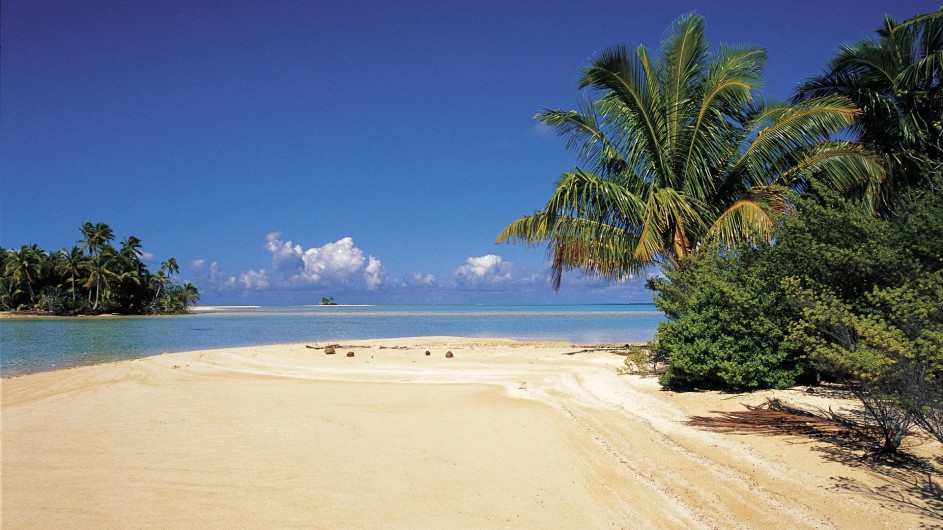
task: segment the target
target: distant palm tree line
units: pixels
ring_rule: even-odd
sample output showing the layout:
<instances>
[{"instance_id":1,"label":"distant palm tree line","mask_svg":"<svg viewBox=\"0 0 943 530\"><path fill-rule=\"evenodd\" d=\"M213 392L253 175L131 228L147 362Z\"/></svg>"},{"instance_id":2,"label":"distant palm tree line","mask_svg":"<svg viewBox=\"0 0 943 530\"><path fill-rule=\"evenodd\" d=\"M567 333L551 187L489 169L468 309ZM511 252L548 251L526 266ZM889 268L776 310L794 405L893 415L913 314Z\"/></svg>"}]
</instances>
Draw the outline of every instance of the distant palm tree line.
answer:
<instances>
[{"instance_id":1,"label":"distant palm tree line","mask_svg":"<svg viewBox=\"0 0 943 530\"><path fill-rule=\"evenodd\" d=\"M173 277L179 270L179 265L173 257L162 263L157 272L151 272L141 259L143 255L141 240L132 235L122 240L117 248L112 243L116 236L108 224L85 222L81 228L82 238L70 248L52 252L41 249L35 244L22 247L18 250L0 248L0 310L27 310L48 312L58 314L91 314L106 313L141 314L182 313L200 299L199 290L190 282L179 284Z\"/></svg>"}]
</instances>

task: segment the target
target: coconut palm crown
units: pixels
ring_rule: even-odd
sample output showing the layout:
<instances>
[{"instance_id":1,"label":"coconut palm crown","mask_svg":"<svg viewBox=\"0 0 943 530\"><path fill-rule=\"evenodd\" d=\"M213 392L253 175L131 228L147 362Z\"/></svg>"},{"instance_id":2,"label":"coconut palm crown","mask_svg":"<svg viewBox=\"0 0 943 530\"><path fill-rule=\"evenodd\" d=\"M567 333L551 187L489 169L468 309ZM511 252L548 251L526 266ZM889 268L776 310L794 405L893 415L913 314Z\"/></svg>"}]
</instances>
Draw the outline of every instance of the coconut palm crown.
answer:
<instances>
[{"instance_id":1,"label":"coconut palm crown","mask_svg":"<svg viewBox=\"0 0 943 530\"><path fill-rule=\"evenodd\" d=\"M882 186L882 210L892 210L897 194L908 187L929 179L930 174L943 170L943 7L934 12L918 15L900 23L887 16L875 39L866 39L853 44L842 46L831 60L825 73L798 85L796 101L834 94L850 98L861 110L861 116L850 130L861 143L883 154L888 174Z\"/></svg>"},{"instance_id":2,"label":"coconut palm crown","mask_svg":"<svg viewBox=\"0 0 943 530\"><path fill-rule=\"evenodd\" d=\"M676 263L710 239L723 244L770 241L777 216L792 209L784 194L787 189L804 187L813 179L838 190L851 190L880 179L883 171L875 159L851 143L828 140L830 135L853 123L857 110L848 98L827 95L790 105L756 98L767 54L760 48L724 45L711 53L704 37L704 20L696 14L687 14L674 22L655 57L642 45L632 53L620 45L599 54L583 69L578 88L586 95L578 110L544 110L535 117L558 133L577 154L580 166L562 175L544 209L510 223L498 236L498 242L548 243L554 288L558 290L563 270L577 269L609 279L625 279L655 264Z\"/></svg>"}]
</instances>

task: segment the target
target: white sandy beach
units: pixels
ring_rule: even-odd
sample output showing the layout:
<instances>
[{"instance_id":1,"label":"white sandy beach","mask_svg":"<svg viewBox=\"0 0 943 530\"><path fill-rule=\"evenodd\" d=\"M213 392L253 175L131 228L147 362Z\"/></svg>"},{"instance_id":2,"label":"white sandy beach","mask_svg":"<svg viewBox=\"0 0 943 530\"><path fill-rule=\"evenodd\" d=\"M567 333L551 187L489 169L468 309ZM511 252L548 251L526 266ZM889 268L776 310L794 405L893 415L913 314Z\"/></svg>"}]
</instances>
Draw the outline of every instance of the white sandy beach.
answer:
<instances>
[{"instance_id":1,"label":"white sandy beach","mask_svg":"<svg viewBox=\"0 0 943 530\"><path fill-rule=\"evenodd\" d=\"M876 469L824 442L801 437L710 432L684 423L689 417L739 409L775 396L791 403L838 408L854 406L853 402L797 390L734 395L711 392L679 394L661 391L654 378L616 375L623 358L605 351L572 353L582 348L564 344L430 337L345 342L334 356L299 344L192 352L2 379L0 523L5 528L734 528L917 528L943 524L940 500L925 493L928 479L939 486L943 479L906 469ZM943 469L943 450L935 440L912 438L906 450Z\"/></svg>"}]
</instances>

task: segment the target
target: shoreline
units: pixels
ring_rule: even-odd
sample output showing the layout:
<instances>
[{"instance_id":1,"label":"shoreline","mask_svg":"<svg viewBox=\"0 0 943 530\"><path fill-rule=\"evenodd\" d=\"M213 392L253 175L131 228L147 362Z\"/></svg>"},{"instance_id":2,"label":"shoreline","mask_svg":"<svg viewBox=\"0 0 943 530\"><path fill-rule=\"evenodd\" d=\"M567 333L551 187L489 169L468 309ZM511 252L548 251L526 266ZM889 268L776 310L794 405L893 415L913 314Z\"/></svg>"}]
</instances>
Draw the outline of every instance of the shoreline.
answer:
<instances>
[{"instance_id":1,"label":"shoreline","mask_svg":"<svg viewBox=\"0 0 943 530\"><path fill-rule=\"evenodd\" d=\"M415 337L342 341L333 356L324 353L325 342L190 351L25 375L2 379L2 497L5 528L176 526L192 528L232 523L240 526L467 527L756 527L913 527L941 524L937 502L913 489L923 475L870 469L826 442L795 436L717 433L686 424L691 417L738 410L772 396L797 405L845 410L855 402L797 390L728 394L709 392L680 394L660 390L654 378L615 375L624 358L603 349L588 351L568 343L448 337ZM933 459L943 457L938 442L912 443L907 451Z\"/></svg>"},{"instance_id":2,"label":"shoreline","mask_svg":"<svg viewBox=\"0 0 943 530\"><path fill-rule=\"evenodd\" d=\"M259 305L216 305L200 306L198 305L189 307L188 310L192 312L221 311L232 309L253 309L263 307Z\"/></svg>"},{"instance_id":3,"label":"shoreline","mask_svg":"<svg viewBox=\"0 0 943 530\"><path fill-rule=\"evenodd\" d=\"M50 312L30 311L31 312L8 311L0 311L0 320L7 319L12 320L23 319L21 320L38 319L52 319L59 318L63 319L84 318L118 317L133 316L142 316L140 315L126 315L115 313L87 314L67 315L61 315Z\"/></svg>"},{"instance_id":4,"label":"shoreline","mask_svg":"<svg viewBox=\"0 0 943 530\"><path fill-rule=\"evenodd\" d=\"M139 360L168 355L184 355L189 353L252 348L295 348L303 346L309 349L319 342L292 342L288 343L245 345L205 349L162 352L142 355L129 358L98 360L83 363L49 367L31 370L27 369L11 373L7 371L0 371L0 381L9 380L32 375L54 372L58 372L125 362L133 362ZM646 342L631 342L623 344L610 343L590 344L576 344L566 341L540 340L525 340L509 338L488 338L448 336L437 337L433 336L423 337L392 337L376 339L354 339L339 341L320 341L325 345L340 342L354 342L359 343L370 342L381 343L385 342L390 343L415 339L421 340L432 339L452 340L457 342L468 341L491 343L513 343L517 347L536 346L558 346L575 350L591 348L616 350L622 349L626 346L646 346ZM386 348L380 345L380 349Z\"/></svg>"},{"instance_id":5,"label":"shoreline","mask_svg":"<svg viewBox=\"0 0 943 530\"><path fill-rule=\"evenodd\" d=\"M117 318L158 317L177 316L193 314L192 308L189 308L187 312L177 313L145 314L133 314L111 313L63 315L50 312L31 311L29 312L7 311L0 311L0 320L20 320L43 319L84 319Z\"/></svg>"}]
</instances>

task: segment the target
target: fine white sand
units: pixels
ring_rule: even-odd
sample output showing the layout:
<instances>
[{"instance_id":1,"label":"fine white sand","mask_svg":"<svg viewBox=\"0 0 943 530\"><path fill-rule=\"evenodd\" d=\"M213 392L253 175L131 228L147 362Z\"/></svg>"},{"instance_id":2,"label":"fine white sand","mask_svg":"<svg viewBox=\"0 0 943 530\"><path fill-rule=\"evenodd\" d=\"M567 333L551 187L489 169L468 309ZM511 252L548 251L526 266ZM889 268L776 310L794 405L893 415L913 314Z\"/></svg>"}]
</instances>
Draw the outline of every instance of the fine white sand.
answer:
<instances>
[{"instance_id":1,"label":"fine white sand","mask_svg":"<svg viewBox=\"0 0 943 530\"><path fill-rule=\"evenodd\" d=\"M939 486L942 478L907 469L876 469L824 442L798 437L713 433L684 423L690 416L737 410L775 395L793 404L851 408L855 403L791 391L731 395L712 392L677 394L660 390L654 378L616 375L623 358L605 351L581 352L571 345L441 337L347 341L333 356L301 344L190 352L4 379L2 385L0 524L5 528L287 528L916 528L943 524L942 502L927 491L928 480ZM914 437L906 451L943 467L940 443Z\"/></svg>"}]
</instances>

